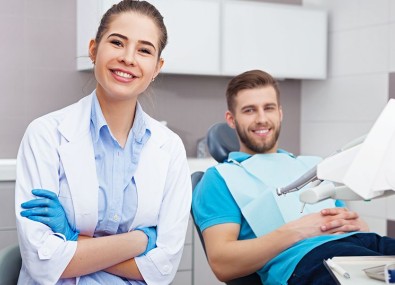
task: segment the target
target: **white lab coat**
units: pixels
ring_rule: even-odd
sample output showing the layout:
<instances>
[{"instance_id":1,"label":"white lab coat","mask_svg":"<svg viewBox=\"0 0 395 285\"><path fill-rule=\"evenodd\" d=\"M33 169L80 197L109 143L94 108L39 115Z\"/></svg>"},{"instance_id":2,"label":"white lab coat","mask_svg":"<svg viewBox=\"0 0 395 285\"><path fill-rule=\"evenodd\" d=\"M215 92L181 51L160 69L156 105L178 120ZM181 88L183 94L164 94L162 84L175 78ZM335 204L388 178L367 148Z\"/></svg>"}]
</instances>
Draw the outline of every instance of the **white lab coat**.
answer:
<instances>
[{"instance_id":1,"label":"white lab coat","mask_svg":"<svg viewBox=\"0 0 395 285\"><path fill-rule=\"evenodd\" d=\"M15 195L18 237L23 261L18 284L78 284L78 278L57 281L75 253L77 242L69 241L65 242L57 236L45 225L20 216L20 204L34 198L30 190L37 188L49 189L58 194L71 225L75 225L82 235L93 235L98 219L98 183L90 130L90 122L92 94L67 107L34 120L29 126L22 140L17 159L17 177ZM191 189L190 174L183 144L177 135L144 113L151 131L151 136L142 151L138 167L134 176L138 195L138 207L131 229L146 226L157 226L157 247L144 256L135 259L140 271L148 284L169 284L174 277L181 258L184 241L188 223L191 199Z\"/></svg>"}]
</instances>

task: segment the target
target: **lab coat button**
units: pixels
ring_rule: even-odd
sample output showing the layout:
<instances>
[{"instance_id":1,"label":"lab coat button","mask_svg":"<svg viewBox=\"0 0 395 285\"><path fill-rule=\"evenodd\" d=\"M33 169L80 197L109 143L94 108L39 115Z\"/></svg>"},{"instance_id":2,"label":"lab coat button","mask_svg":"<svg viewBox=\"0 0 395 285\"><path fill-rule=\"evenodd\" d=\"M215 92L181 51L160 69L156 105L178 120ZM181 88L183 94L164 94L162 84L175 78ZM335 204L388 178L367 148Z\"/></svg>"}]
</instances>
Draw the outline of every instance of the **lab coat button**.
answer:
<instances>
[{"instance_id":1,"label":"lab coat button","mask_svg":"<svg viewBox=\"0 0 395 285\"><path fill-rule=\"evenodd\" d=\"M116 213L113 218L114 221L118 221L119 217Z\"/></svg>"},{"instance_id":2,"label":"lab coat button","mask_svg":"<svg viewBox=\"0 0 395 285\"><path fill-rule=\"evenodd\" d=\"M164 273L169 273L170 267L171 266L165 265L163 268Z\"/></svg>"},{"instance_id":3,"label":"lab coat button","mask_svg":"<svg viewBox=\"0 0 395 285\"><path fill-rule=\"evenodd\" d=\"M44 257L50 256L49 255L50 251L49 250L46 246L44 249L43 247L41 252Z\"/></svg>"}]
</instances>

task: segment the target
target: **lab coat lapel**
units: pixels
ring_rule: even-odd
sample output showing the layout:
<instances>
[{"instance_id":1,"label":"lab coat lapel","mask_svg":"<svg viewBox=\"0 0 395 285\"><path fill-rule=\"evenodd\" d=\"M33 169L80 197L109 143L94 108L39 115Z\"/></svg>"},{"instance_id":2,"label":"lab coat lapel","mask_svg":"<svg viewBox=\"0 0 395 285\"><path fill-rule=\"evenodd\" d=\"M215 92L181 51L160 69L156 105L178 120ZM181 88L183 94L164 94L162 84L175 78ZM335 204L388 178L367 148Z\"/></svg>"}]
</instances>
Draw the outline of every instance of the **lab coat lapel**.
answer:
<instances>
[{"instance_id":1,"label":"lab coat lapel","mask_svg":"<svg viewBox=\"0 0 395 285\"><path fill-rule=\"evenodd\" d=\"M157 222L158 214L164 194L166 180L170 160L170 156L160 148L167 136L154 126L152 128L152 135L155 137L151 137L143 149L139 160L139 164L135 174L135 180L138 196L138 206L135 218L131 226L133 228L143 225L145 226L154 224Z\"/></svg>"},{"instance_id":2,"label":"lab coat lapel","mask_svg":"<svg viewBox=\"0 0 395 285\"><path fill-rule=\"evenodd\" d=\"M92 96L87 96L73 106L74 110L71 110L59 126L59 130L66 140L59 148L59 153L69 186L74 206L76 224L83 234L92 236L96 227L98 216L98 183L96 171L94 150L90 133L90 120Z\"/></svg>"}]
</instances>

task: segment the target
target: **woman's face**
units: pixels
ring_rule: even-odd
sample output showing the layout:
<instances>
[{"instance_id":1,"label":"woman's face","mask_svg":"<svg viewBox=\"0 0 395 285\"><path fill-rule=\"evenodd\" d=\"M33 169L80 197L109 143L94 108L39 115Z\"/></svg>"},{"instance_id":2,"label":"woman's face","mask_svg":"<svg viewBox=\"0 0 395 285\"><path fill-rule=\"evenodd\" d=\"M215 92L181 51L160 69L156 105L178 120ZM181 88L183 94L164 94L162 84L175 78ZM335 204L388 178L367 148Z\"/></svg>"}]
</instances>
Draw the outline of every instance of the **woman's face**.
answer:
<instances>
[{"instance_id":1,"label":"woman's face","mask_svg":"<svg viewBox=\"0 0 395 285\"><path fill-rule=\"evenodd\" d=\"M126 12L114 16L112 22L110 22L108 30L104 33L101 40L98 44L92 40L89 48L91 58L95 63L95 75L97 82L97 97L111 101L128 100L137 100L138 95L145 91L152 79L156 77L163 63L162 59L158 61L159 30L155 24L149 17L133 12Z\"/></svg>"}]
</instances>

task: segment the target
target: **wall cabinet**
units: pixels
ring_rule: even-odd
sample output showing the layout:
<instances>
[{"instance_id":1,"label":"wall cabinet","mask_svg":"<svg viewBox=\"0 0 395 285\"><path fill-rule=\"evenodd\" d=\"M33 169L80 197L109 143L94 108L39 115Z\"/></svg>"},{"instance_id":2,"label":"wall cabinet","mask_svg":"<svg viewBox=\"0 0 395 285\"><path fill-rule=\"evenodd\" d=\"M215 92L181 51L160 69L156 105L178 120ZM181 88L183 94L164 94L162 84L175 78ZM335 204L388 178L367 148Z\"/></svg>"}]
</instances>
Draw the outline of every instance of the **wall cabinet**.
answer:
<instances>
[{"instance_id":1,"label":"wall cabinet","mask_svg":"<svg viewBox=\"0 0 395 285\"><path fill-rule=\"evenodd\" d=\"M278 78L313 79L324 79L326 75L327 39L327 19L326 12L321 10L309 10L300 6L283 5L243 1L225 1L223 5L222 54L222 74L227 75L234 75L250 69L263 69Z\"/></svg>"},{"instance_id":2,"label":"wall cabinet","mask_svg":"<svg viewBox=\"0 0 395 285\"><path fill-rule=\"evenodd\" d=\"M162 72L176 74L213 75L233 76L249 69L262 69L267 71L278 78L311 79L322 79L326 77L327 43L327 16L325 11L308 9L301 6L278 4L270 4L257 1L221 0L150 0L162 14L169 33L168 44L163 53L165 63ZM77 54L78 70L88 70L92 68L92 64L88 56L88 44L90 39L94 37L102 14L113 4L120 1L114 0L77 0Z\"/></svg>"},{"instance_id":3,"label":"wall cabinet","mask_svg":"<svg viewBox=\"0 0 395 285\"><path fill-rule=\"evenodd\" d=\"M167 73L184 74L216 75L220 74L220 2L211 0L151 0L149 2L156 6L163 16L168 32L168 44L163 53L165 63L162 71Z\"/></svg>"},{"instance_id":4,"label":"wall cabinet","mask_svg":"<svg viewBox=\"0 0 395 285\"><path fill-rule=\"evenodd\" d=\"M153 0L149 2L156 6L163 16L168 32L168 43L162 55L166 62L161 72L179 74L220 75L220 21L219 17L220 11L220 2L211 0ZM77 0L77 54L78 70L91 70L92 64L88 56L88 48L89 40L94 37L102 15L113 4L120 1L114 0Z\"/></svg>"}]
</instances>

